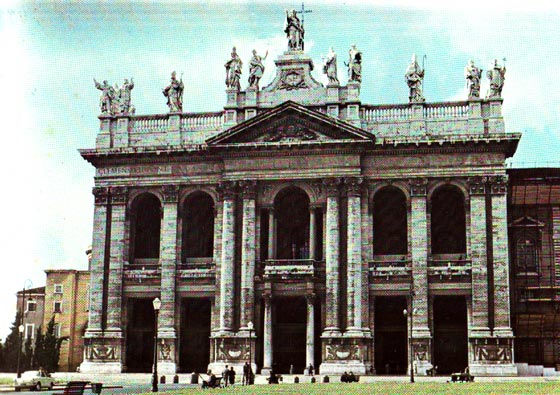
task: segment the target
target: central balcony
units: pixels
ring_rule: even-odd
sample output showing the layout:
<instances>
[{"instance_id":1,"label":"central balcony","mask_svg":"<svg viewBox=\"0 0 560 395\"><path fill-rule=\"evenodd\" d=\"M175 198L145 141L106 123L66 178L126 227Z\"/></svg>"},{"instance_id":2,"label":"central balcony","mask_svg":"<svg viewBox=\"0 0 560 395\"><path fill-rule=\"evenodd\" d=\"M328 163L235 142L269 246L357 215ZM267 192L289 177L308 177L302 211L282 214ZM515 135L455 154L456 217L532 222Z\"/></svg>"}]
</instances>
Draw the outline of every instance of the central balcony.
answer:
<instances>
[{"instance_id":1,"label":"central balcony","mask_svg":"<svg viewBox=\"0 0 560 395\"><path fill-rule=\"evenodd\" d=\"M311 259L270 259L264 261L263 274L265 278L274 278L282 280L288 280L306 277L314 277L317 271L318 262Z\"/></svg>"},{"instance_id":2,"label":"central balcony","mask_svg":"<svg viewBox=\"0 0 560 395\"><path fill-rule=\"evenodd\" d=\"M389 282L404 283L409 283L411 280L411 261L406 259L404 256L380 256L369 262L369 270L371 281L374 283L385 283Z\"/></svg>"}]
</instances>

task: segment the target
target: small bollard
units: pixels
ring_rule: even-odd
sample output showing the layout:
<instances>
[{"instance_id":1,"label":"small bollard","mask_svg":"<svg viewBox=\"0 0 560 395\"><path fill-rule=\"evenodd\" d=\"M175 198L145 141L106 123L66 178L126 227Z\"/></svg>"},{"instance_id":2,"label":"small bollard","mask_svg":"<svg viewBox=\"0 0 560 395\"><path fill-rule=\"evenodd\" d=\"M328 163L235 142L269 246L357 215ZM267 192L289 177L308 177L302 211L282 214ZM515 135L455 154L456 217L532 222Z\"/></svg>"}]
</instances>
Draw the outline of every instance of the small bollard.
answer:
<instances>
[{"instance_id":1,"label":"small bollard","mask_svg":"<svg viewBox=\"0 0 560 395\"><path fill-rule=\"evenodd\" d=\"M323 383L329 383L330 381L330 379L328 375L327 375L323 377Z\"/></svg>"},{"instance_id":2,"label":"small bollard","mask_svg":"<svg viewBox=\"0 0 560 395\"><path fill-rule=\"evenodd\" d=\"M300 377L296 376L294 378L294 383L299 383L299 378Z\"/></svg>"},{"instance_id":3,"label":"small bollard","mask_svg":"<svg viewBox=\"0 0 560 395\"><path fill-rule=\"evenodd\" d=\"M174 375L173 380L173 384L178 384L179 382L179 377L176 373L176 375Z\"/></svg>"},{"instance_id":4,"label":"small bollard","mask_svg":"<svg viewBox=\"0 0 560 395\"><path fill-rule=\"evenodd\" d=\"M316 378L313 376L312 375L310 382L312 383L316 383Z\"/></svg>"},{"instance_id":5,"label":"small bollard","mask_svg":"<svg viewBox=\"0 0 560 395\"><path fill-rule=\"evenodd\" d=\"M193 384L198 384L198 376L194 371L191 375L191 379L190 383Z\"/></svg>"},{"instance_id":6,"label":"small bollard","mask_svg":"<svg viewBox=\"0 0 560 395\"><path fill-rule=\"evenodd\" d=\"M165 384L166 382L166 376L164 375L163 374L160 378L160 384Z\"/></svg>"}]
</instances>

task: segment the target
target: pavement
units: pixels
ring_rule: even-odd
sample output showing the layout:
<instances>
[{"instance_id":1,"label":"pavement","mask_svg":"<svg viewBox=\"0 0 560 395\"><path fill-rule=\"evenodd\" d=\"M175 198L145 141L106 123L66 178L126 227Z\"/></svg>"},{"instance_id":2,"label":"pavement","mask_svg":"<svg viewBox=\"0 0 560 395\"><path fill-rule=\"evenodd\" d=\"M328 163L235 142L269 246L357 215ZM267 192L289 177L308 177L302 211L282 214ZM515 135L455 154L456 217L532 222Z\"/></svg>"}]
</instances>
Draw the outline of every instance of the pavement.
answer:
<instances>
[{"instance_id":1,"label":"pavement","mask_svg":"<svg viewBox=\"0 0 560 395\"><path fill-rule=\"evenodd\" d=\"M152 375L148 373L102 374L68 373L61 372L52 374L55 379L62 383L69 381L81 381L100 382L107 386L120 386L124 388L102 389L102 395L129 394L135 394L151 392L151 381ZM476 382L545 382L554 381L560 383L560 377L541 377L533 376L529 377L476 377ZM160 391L167 391L187 388L198 387L201 382L199 377L199 384L191 384L191 374L178 374L179 384L173 384L173 375L166 375L166 384L158 384ZM395 376L375 375L377 376L360 376L360 383L391 382L410 382L410 377L405 375ZM283 383L294 383L296 376L300 383L310 383L312 376L298 375L282 375ZM420 376L415 376L416 382L445 382L449 381L449 375L432 377ZM267 384L267 376L255 375L255 385ZM14 387L9 385L0 385L0 392L14 392ZM0 373L0 379L6 378L15 379L15 373ZM42 391L46 395L62 392L62 387L58 387L53 391ZM323 375L314 375L317 384L323 382ZM339 382L340 376L329 376L330 382ZM17 394L24 395L32 393L23 391ZM237 377L238 381L236 385L241 385L241 377Z\"/></svg>"}]
</instances>

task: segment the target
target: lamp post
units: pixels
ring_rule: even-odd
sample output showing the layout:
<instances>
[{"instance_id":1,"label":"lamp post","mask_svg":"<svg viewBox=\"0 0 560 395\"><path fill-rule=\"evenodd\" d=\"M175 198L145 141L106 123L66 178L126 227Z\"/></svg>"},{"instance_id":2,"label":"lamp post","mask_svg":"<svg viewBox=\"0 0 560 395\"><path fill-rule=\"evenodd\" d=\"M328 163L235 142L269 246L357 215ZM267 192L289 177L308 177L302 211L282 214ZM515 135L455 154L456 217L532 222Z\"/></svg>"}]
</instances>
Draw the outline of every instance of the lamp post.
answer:
<instances>
[{"instance_id":1,"label":"lamp post","mask_svg":"<svg viewBox=\"0 0 560 395\"><path fill-rule=\"evenodd\" d=\"M157 350L158 328L158 319L159 311L161 307L161 300L156 297L153 301L153 305L155 316L154 340L153 366L152 387L152 392L158 392L158 384L157 361Z\"/></svg>"},{"instance_id":2,"label":"lamp post","mask_svg":"<svg viewBox=\"0 0 560 395\"><path fill-rule=\"evenodd\" d=\"M409 319L409 335L408 339L409 343L410 363L410 382L414 384L414 368L413 361L414 363L413 346L412 338L413 324L413 317L417 311L413 306L413 300L414 292L412 292L410 296L410 308L411 310L409 315L407 309L404 309L403 312L404 317Z\"/></svg>"},{"instance_id":3,"label":"lamp post","mask_svg":"<svg viewBox=\"0 0 560 395\"><path fill-rule=\"evenodd\" d=\"M253 383L252 378L253 373L252 372L252 333L254 329L254 326L252 321L248 322L247 326L249 333L249 369L248 376L249 374L248 381L249 386Z\"/></svg>"},{"instance_id":4,"label":"lamp post","mask_svg":"<svg viewBox=\"0 0 560 395\"><path fill-rule=\"evenodd\" d=\"M18 326L18 334L19 332L18 340L17 363L17 378L21 378L20 363L21 355L21 351L23 344L24 321L25 301L25 293L26 289L32 289L32 283L30 279L27 279L24 283L22 294L22 298L20 314L20 323Z\"/></svg>"}]
</instances>

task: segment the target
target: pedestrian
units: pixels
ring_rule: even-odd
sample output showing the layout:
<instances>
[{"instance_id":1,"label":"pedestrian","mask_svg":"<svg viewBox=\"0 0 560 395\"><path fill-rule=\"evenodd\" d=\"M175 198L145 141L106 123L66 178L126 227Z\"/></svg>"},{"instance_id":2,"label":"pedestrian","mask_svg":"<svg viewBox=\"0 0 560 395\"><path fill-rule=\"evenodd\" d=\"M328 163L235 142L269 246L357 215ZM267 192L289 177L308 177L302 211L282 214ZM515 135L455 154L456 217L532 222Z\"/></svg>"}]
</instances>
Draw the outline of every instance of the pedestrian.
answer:
<instances>
[{"instance_id":1,"label":"pedestrian","mask_svg":"<svg viewBox=\"0 0 560 395\"><path fill-rule=\"evenodd\" d=\"M295 374L294 373L294 368L293 364L290 364L289 373L291 375Z\"/></svg>"},{"instance_id":2,"label":"pedestrian","mask_svg":"<svg viewBox=\"0 0 560 395\"><path fill-rule=\"evenodd\" d=\"M235 379L236 373L233 366L230 367L229 376L229 382L231 385L232 387L235 383Z\"/></svg>"},{"instance_id":3,"label":"pedestrian","mask_svg":"<svg viewBox=\"0 0 560 395\"><path fill-rule=\"evenodd\" d=\"M227 387L228 383L228 378L230 373L229 372L228 365L225 365L225 367L222 373L222 380L225 387Z\"/></svg>"},{"instance_id":4,"label":"pedestrian","mask_svg":"<svg viewBox=\"0 0 560 395\"><path fill-rule=\"evenodd\" d=\"M248 362L245 362L244 366L243 367L243 373L242 384L245 385L249 385L250 383L250 377L249 373L250 367Z\"/></svg>"}]
</instances>

